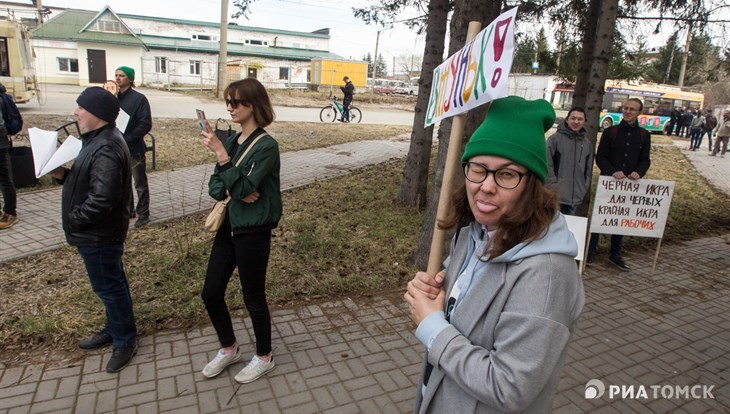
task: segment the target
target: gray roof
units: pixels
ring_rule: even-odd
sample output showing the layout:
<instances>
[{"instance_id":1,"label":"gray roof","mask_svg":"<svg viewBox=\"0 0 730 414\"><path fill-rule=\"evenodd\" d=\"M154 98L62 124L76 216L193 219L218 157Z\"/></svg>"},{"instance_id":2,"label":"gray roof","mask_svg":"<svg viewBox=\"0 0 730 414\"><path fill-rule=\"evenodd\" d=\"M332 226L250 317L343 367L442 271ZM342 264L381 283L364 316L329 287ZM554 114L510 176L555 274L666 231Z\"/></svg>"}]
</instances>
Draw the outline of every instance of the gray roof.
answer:
<instances>
[{"instance_id":1,"label":"gray roof","mask_svg":"<svg viewBox=\"0 0 730 414\"><path fill-rule=\"evenodd\" d=\"M341 56L327 51L284 47L272 46L256 46L246 45L239 43L228 42L228 47L227 52L229 56L243 56L264 57L291 60L299 60L308 61L314 58L335 59L342 59ZM140 34L139 37L149 48L154 49L175 50L179 51L211 53L216 54L220 51L218 42L213 42L194 40L187 38L170 37Z\"/></svg>"},{"instance_id":2,"label":"gray roof","mask_svg":"<svg viewBox=\"0 0 730 414\"><path fill-rule=\"evenodd\" d=\"M115 13L106 6L101 12L82 10L68 9L55 16L41 26L31 31L32 37L42 39L47 39L140 46L149 49L178 50L182 51L219 54L219 42L209 42L177 37L170 37L147 34L126 34L89 31L84 29L106 12L116 15L125 27L123 18L131 18L202 26L219 27L219 23L214 23ZM314 58L331 59L344 59L340 56L325 50L317 50L272 46L252 46L239 43L228 42L228 54L232 56L248 56L266 58L307 61ZM315 33L298 32L243 26L229 23L228 30L242 30L328 39L329 35L320 30Z\"/></svg>"},{"instance_id":3,"label":"gray roof","mask_svg":"<svg viewBox=\"0 0 730 414\"><path fill-rule=\"evenodd\" d=\"M65 10L42 25L32 30L31 35L35 38L87 42L105 43L114 44L129 45L145 47L144 43L137 37L133 34L101 32L82 30L85 26L90 24L101 13L77 10Z\"/></svg>"}]
</instances>

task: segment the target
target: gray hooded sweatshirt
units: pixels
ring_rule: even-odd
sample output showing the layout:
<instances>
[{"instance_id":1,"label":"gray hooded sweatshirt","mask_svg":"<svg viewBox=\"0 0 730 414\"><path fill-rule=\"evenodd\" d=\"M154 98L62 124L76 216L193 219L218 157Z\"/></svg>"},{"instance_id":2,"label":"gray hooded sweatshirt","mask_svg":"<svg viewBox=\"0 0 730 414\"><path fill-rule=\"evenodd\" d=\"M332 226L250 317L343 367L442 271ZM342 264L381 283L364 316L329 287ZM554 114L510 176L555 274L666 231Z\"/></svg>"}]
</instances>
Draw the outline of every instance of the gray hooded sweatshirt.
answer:
<instances>
[{"instance_id":1,"label":"gray hooded sweatshirt","mask_svg":"<svg viewBox=\"0 0 730 414\"><path fill-rule=\"evenodd\" d=\"M585 128L577 132L570 129L564 120L558 127L557 132L547 139L547 150L548 174L546 182L547 187L558 191L559 203L574 206L580 205L588 189L592 174L592 169L594 154L594 148L590 141L585 138Z\"/></svg>"}]
</instances>

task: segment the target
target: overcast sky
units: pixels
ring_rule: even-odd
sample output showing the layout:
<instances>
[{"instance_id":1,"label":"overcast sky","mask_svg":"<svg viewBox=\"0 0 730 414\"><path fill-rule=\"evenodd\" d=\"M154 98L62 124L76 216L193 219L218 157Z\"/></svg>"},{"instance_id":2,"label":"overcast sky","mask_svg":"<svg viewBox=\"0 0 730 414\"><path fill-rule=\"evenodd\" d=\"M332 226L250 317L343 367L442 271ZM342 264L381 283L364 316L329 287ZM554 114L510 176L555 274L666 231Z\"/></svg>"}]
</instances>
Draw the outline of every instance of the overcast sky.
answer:
<instances>
[{"instance_id":1,"label":"overcast sky","mask_svg":"<svg viewBox=\"0 0 730 414\"><path fill-rule=\"evenodd\" d=\"M353 17L352 7L368 5L368 0L256 0L251 7L248 20L242 17L234 21L240 25L309 32L324 28L330 28L330 51L344 57L360 60L368 53L374 55L377 32L383 27L368 26L358 18ZM116 13L121 13L212 22L220 22L220 0L43 0L42 5L49 6L70 7L80 9L99 10L108 4ZM379 52L391 67L394 56L412 55L423 55L424 36L419 36L405 27L383 30L380 36ZM230 0L229 5L229 17L235 11Z\"/></svg>"}]
</instances>

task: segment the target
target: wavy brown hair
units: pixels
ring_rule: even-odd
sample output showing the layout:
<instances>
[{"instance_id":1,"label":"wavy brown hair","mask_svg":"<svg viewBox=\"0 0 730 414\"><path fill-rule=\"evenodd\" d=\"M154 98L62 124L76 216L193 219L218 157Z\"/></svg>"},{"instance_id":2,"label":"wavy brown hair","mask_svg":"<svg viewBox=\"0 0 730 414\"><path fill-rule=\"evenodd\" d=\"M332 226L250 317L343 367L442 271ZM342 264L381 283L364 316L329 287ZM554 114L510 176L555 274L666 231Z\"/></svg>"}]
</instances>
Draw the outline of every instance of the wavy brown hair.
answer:
<instances>
[{"instance_id":1,"label":"wavy brown hair","mask_svg":"<svg viewBox=\"0 0 730 414\"><path fill-rule=\"evenodd\" d=\"M490 240L491 247L490 260L501 255L519 243L537 240L545 235L550 224L554 219L558 209L557 195L555 191L546 188L540 180L533 174L528 174L523 180L524 190L512 210L505 212L501 218L495 236ZM462 182L453 192L450 200L452 205L444 219L438 221L439 228L445 230L476 221L469 205L466 189L466 183Z\"/></svg>"},{"instance_id":2,"label":"wavy brown hair","mask_svg":"<svg viewBox=\"0 0 730 414\"><path fill-rule=\"evenodd\" d=\"M230 97L241 101L242 104L251 106L253 109L253 114L258 127L263 128L271 124L275 120L275 115L267 92L263 85L257 80L253 78L247 78L233 82L227 86L224 92L224 97Z\"/></svg>"}]
</instances>

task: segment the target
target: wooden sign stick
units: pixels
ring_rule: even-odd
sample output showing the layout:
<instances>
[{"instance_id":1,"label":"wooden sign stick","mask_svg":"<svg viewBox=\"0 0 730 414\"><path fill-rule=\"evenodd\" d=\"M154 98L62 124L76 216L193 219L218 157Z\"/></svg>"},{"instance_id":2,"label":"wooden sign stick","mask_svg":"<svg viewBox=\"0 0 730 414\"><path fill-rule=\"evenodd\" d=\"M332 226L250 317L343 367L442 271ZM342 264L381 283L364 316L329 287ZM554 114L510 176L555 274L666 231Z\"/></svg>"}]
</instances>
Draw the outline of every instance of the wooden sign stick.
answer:
<instances>
[{"instance_id":1,"label":"wooden sign stick","mask_svg":"<svg viewBox=\"0 0 730 414\"><path fill-rule=\"evenodd\" d=\"M453 190L454 175L458 169L461 145L460 144L464 131L466 113L454 116L450 134L439 199L428 263L427 272L429 275L434 276L441 270L442 254L445 231L439 228L438 222L445 217L448 206L448 202ZM472 41L477 34L481 31L481 22L469 22L467 37L467 42Z\"/></svg>"}]
</instances>

